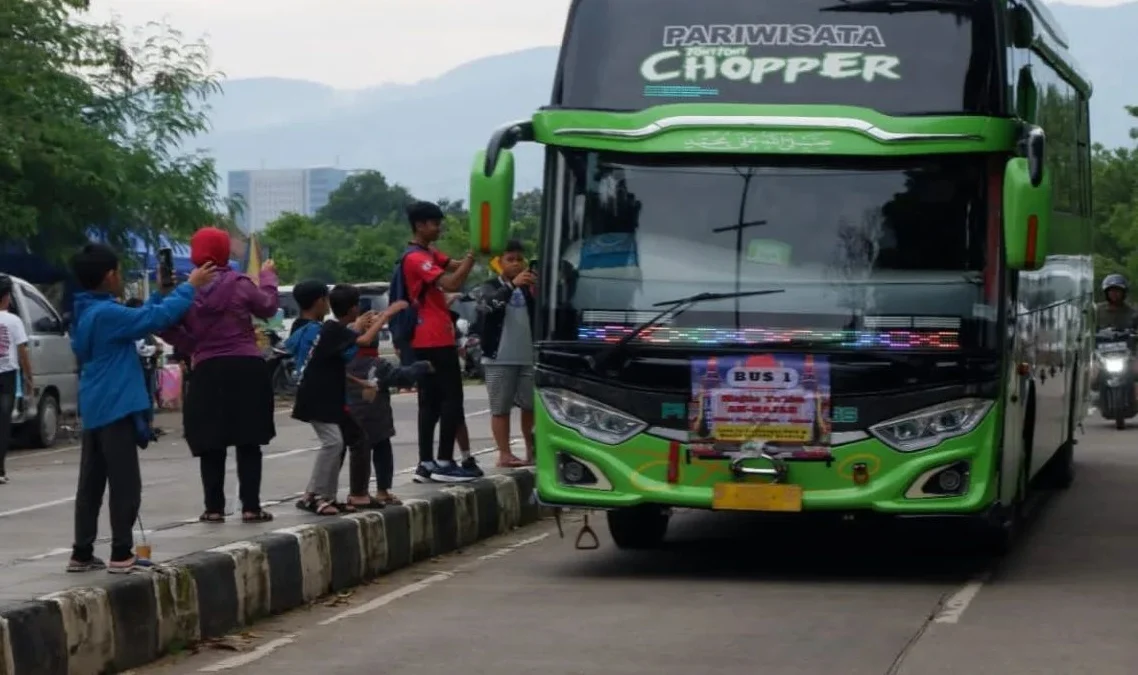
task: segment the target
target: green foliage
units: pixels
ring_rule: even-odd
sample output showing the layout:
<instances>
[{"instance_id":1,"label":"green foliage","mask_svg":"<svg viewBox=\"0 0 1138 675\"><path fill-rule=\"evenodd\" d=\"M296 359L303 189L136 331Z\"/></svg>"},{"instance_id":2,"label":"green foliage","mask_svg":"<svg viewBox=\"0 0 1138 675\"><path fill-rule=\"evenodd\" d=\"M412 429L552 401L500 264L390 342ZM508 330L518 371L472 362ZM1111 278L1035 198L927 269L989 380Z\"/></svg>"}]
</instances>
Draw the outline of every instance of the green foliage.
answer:
<instances>
[{"instance_id":1,"label":"green foliage","mask_svg":"<svg viewBox=\"0 0 1138 675\"><path fill-rule=\"evenodd\" d=\"M95 227L106 231L110 242L122 245L130 232L155 242L160 232L184 234L212 219L216 175L211 158L181 150L182 144L208 128L206 97L218 90L217 78L207 70L208 53L203 45L185 42L177 32L155 23L129 37L118 24L94 24L84 20L85 0L24 0L0 3L0 129L0 240L29 242L35 252L58 261Z\"/></svg>"},{"instance_id":2,"label":"green foliage","mask_svg":"<svg viewBox=\"0 0 1138 675\"><path fill-rule=\"evenodd\" d=\"M1096 144L1093 150L1093 220L1096 226L1095 255L1096 282L1108 273L1121 272L1133 281L1138 279L1138 148L1122 148L1108 149ZM1127 106L1128 112L1138 119L1138 106ZM1131 134L1138 140L1138 128Z\"/></svg>"},{"instance_id":3,"label":"green foliage","mask_svg":"<svg viewBox=\"0 0 1138 675\"><path fill-rule=\"evenodd\" d=\"M410 231L404 208L415 199L404 187L389 183L380 172L370 171L349 177L340 188L330 196L328 205L311 218L295 214L287 214L269 225L261 237L277 265L283 284L293 284L304 279L352 283L389 280L396 260L410 239ZM442 236L437 245L446 254L459 258L469 250L468 233L468 215L463 202L443 199L437 202L446 215ZM515 203L514 237L523 241L530 250L535 249L540 213L540 191L519 194ZM485 275L487 261L483 260L472 279Z\"/></svg>"}]
</instances>

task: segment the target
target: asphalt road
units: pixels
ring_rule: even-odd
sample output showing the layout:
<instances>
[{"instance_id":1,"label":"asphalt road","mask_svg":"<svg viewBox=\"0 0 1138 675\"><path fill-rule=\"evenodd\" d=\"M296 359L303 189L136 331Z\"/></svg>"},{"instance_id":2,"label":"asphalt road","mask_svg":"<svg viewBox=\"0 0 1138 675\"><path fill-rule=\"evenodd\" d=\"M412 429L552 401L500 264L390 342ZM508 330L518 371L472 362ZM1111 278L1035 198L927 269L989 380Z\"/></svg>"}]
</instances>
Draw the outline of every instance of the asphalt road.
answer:
<instances>
[{"instance_id":1,"label":"asphalt road","mask_svg":"<svg viewBox=\"0 0 1138 675\"><path fill-rule=\"evenodd\" d=\"M306 484L312 467L312 452L319 444L310 426L292 420L287 408L277 413L277 437L266 449L262 496L277 521L259 525L245 525L236 516L223 525L207 525L196 522L203 509L198 466L181 437L180 414L162 414L157 424L170 432L141 453L144 488L141 519L153 546L154 559L160 561L295 524L306 515L292 505ZM43 451L14 451L6 461L11 482L0 487L0 601L36 597L84 580L63 573L70 549L79 453L76 447L65 445ZM416 396L400 395L393 397L397 434L393 441L396 463L396 487L409 483L410 471L417 461ZM493 466L494 454L484 452L493 446L484 386L468 386L465 391L465 406L472 447L487 470ZM231 450L227 483L230 510L238 506L234 459ZM96 555L107 556L109 528L104 507L100 529L105 541L97 546ZM341 499L347 495L347 469L341 473ZM514 429L516 435L518 422L515 414Z\"/></svg>"},{"instance_id":2,"label":"asphalt road","mask_svg":"<svg viewBox=\"0 0 1138 675\"><path fill-rule=\"evenodd\" d=\"M572 541L579 524L571 524L563 541L549 520L382 580L345 597L267 621L253 631L143 669L147 675L183 675L204 672L344 675L377 672L393 675L488 674L690 675L694 673L806 675L935 675L958 673L977 675L1131 675L1138 671L1138 504L1131 495L1138 482L1138 430L1116 431L1093 422L1079 444L1076 487L1047 501L1015 551L1002 561L959 554L954 532L914 533L765 526L752 517L685 513L675 519L667 549L652 553L620 552L604 537L603 516L595 517L602 545L595 551L575 551Z\"/></svg>"}]
</instances>

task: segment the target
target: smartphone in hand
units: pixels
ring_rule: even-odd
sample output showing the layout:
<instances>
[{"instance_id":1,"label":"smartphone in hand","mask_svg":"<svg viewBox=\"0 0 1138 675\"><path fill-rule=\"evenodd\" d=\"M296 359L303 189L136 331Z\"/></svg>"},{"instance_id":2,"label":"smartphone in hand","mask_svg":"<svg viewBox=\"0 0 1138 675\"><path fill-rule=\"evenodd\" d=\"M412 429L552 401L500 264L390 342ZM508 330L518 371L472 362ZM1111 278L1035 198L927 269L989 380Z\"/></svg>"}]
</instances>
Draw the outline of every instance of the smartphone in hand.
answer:
<instances>
[{"instance_id":1,"label":"smartphone in hand","mask_svg":"<svg viewBox=\"0 0 1138 675\"><path fill-rule=\"evenodd\" d=\"M160 287L165 288L173 288L176 284L172 248L164 247L158 251L158 275Z\"/></svg>"}]
</instances>

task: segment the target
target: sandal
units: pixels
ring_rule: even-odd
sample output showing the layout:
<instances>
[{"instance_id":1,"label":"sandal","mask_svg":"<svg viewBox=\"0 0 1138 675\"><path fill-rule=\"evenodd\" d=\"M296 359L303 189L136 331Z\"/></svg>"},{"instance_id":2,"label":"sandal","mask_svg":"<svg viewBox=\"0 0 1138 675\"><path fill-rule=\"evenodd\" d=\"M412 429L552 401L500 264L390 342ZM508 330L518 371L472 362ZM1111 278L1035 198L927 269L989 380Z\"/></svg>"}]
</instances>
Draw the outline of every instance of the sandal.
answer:
<instances>
[{"instance_id":1,"label":"sandal","mask_svg":"<svg viewBox=\"0 0 1138 675\"><path fill-rule=\"evenodd\" d=\"M202 513L199 519L200 522L216 524L225 522L225 514L207 511Z\"/></svg>"},{"instance_id":2,"label":"sandal","mask_svg":"<svg viewBox=\"0 0 1138 675\"><path fill-rule=\"evenodd\" d=\"M354 513L358 510L356 506L346 502L340 502L332 501L331 504L342 513Z\"/></svg>"},{"instance_id":3,"label":"sandal","mask_svg":"<svg viewBox=\"0 0 1138 675\"><path fill-rule=\"evenodd\" d=\"M242 523L263 523L273 521L274 518L272 514L262 509L255 512L246 512L242 514Z\"/></svg>"},{"instance_id":4,"label":"sandal","mask_svg":"<svg viewBox=\"0 0 1138 675\"><path fill-rule=\"evenodd\" d=\"M382 499L383 503L387 505L394 506L399 506L404 503L396 496L394 494L388 493Z\"/></svg>"},{"instance_id":5,"label":"sandal","mask_svg":"<svg viewBox=\"0 0 1138 675\"><path fill-rule=\"evenodd\" d=\"M135 556L131 559L126 561L111 561L106 568L109 573L114 574L131 574L139 571L153 568L155 566L153 562L148 559Z\"/></svg>"},{"instance_id":6,"label":"sandal","mask_svg":"<svg viewBox=\"0 0 1138 675\"><path fill-rule=\"evenodd\" d=\"M346 505L356 509L367 510L374 510L383 509L387 504L387 503L368 494L368 501L359 503L354 503L349 500Z\"/></svg>"},{"instance_id":7,"label":"sandal","mask_svg":"<svg viewBox=\"0 0 1138 675\"><path fill-rule=\"evenodd\" d=\"M335 502L314 496L311 496L300 499L296 504L297 508L304 510L316 515L329 516L340 515L341 511Z\"/></svg>"}]
</instances>

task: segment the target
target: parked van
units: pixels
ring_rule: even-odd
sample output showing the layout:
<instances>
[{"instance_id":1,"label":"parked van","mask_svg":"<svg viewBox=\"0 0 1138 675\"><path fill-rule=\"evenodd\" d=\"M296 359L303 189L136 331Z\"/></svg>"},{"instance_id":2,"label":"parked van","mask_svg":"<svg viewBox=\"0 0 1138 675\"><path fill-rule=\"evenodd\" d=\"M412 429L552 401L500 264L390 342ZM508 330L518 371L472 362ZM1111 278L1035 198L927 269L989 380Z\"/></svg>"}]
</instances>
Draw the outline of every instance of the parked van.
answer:
<instances>
[{"instance_id":1,"label":"parked van","mask_svg":"<svg viewBox=\"0 0 1138 675\"><path fill-rule=\"evenodd\" d=\"M42 293L31 284L13 276L13 290L10 311L20 317L28 335L28 352L35 383L35 392L19 400L13 411L14 432L35 447L49 447L56 443L63 415L73 416L77 414L78 376L77 362L71 347L66 322Z\"/></svg>"}]
</instances>

